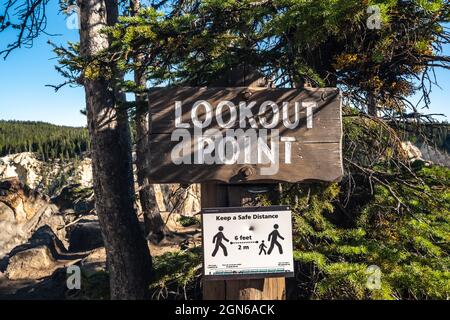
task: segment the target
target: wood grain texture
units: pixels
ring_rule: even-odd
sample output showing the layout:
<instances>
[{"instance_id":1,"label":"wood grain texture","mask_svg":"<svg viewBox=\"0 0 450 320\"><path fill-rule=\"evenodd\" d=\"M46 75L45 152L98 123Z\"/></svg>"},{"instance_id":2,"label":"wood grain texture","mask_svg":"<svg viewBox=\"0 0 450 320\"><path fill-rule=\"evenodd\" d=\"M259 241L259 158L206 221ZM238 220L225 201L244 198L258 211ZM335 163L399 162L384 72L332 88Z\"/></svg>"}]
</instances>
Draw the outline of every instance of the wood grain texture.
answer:
<instances>
[{"instance_id":1,"label":"wood grain texture","mask_svg":"<svg viewBox=\"0 0 450 320\"><path fill-rule=\"evenodd\" d=\"M241 87L233 88L229 87L203 88L182 87L180 88L155 88L150 90L149 99L151 119L152 123L150 137L148 174L151 183L195 183L212 182L235 183L288 182L295 183L299 182L320 181L332 182L340 180L343 174L341 146L342 142L342 120L340 95L338 89L268 89ZM285 163L285 144L280 141L279 171L271 175L261 174L261 168L268 167L267 164L235 164L228 165L220 164L173 164L171 157L171 151L180 141L171 141L172 133L175 129L175 100L183 101L182 116L182 122L191 124L191 128L185 129L193 133L191 116L190 112L195 101L205 100L215 107L219 101L229 100L237 105L247 98L249 102L253 101L257 103L252 111L256 115L262 102L270 100L282 106L282 102L286 101L290 102L289 114L290 120L294 119L294 102L316 102L318 107L314 109L313 128L307 128L306 112L301 112L299 126L294 129L285 128L281 119L277 127L280 137L292 137L297 140L292 145L292 163ZM212 122L206 129L217 128L224 134L226 129L220 128L214 116ZM197 148L192 138L190 163L194 163L194 154ZM251 175L242 176L242 170L252 166ZM258 148L257 144L252 144L251 153L256 154ZM224 108L224 119L229 118L228 108ZM244 96L244 92L251 92L250 98ZM266 114L267 119L271 119L272 114ZM239 128L238 120L233 128ZM255 122L261 127L256 116ZM245 130L250 128L248 123ZM200 118L205 114L200 113Z\"/></svg>"},{"instance_id":2,"label":"wood grain texture","mask_svg":"<svg viewBox=\"0 0 450 320\"><path fill-rule=\"evenodd\" d=\"M284 102L290 102L289 115L293 120L294 112L293 103L298 101L305 102L316 102L318 106L315 112L315 129L306 129L306 114L302 112L299 130L304 134L308 131L307 136L315 136L321 133L331 137L335 141L339 137L340 103L340 95L338 90L333 88L303 89L288 89L233 87L180 87L178 88L153 88L149 90L148 97L152 124L150 134L172 133L175 128L175 101L182 101L182 122L192 124L191 114L192 107L196 101L205 100L213 106L214 114L218 103L222 101L232 101L236 107L241 102L257 102L251 109L256 119L261 103L267 101L273 101L279 106L280 112ZM225 121L230 118L229 108L223 108L223 117ZM215 128L220 129L215 117L207 128ZM279 129L287 133L292 130L285 129L281 120L275 129ZM199 119L205 119L205 113L204 108L199 108ZM238 128L239 124L237 120L233 128ZM272 119L271 115L267 113L267 120ZM193 132L193 125L189 130ZM250 97L245 96L250 92ZM260 128L264 128L257 122ZM250 128L248 122L246 128Z\"/></svg>"},{"instance_id":3,"label":"wood grain texture","mask_svg":"<svg viewBox=\"0 0 450 320\"><path fill-rule=\"evenodd\" d=\"M215 164L209 165L192 164L188 165L177 165L173 164L170 158L170 152L177 142L170 142L170 135L164 134L154 136L150 145L150 150L160 150L159 154L151 153L149 172L151 183L199 183L211 181L230 183L257 182L255 183L266 182L281 181L294 183L298 182L315 181L338 181L342 176L342 163L340 146L340 142L330 143L298 143L296 142L292 144L292 164L279 163L279 172L272 176L265 175L261 175L259 168L268 168L268 165L246 165L242 164L226 165L219 165ZM254 168L251 175L247 177L242 176L241 170L250 166ZM284 149L280 147L280 159L284 159Z\"/></svg>"}]
</instances>

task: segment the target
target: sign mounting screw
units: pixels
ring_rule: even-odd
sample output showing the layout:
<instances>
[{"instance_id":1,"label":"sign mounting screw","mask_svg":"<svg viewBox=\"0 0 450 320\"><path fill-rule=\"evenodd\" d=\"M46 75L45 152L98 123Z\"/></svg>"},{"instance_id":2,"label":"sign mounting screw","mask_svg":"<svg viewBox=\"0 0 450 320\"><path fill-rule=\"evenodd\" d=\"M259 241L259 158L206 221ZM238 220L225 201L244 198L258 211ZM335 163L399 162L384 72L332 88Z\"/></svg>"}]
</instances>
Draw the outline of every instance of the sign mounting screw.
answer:
<instances>
[{"instance_id":1,"label":"sign mounting screw","mask_svg":"<svg viewBox=\"0 0 450 320\"><path fill-rule=\"evenodd\" d=\"M241 167L240 172L244 178L247 178L254 174L254 171L252 167L247 166L242 168Z\"/></svg>"},{"instance_id":2,"label":"sign mounting screw","mask_svg":"<svg viewBox=\"0 0 450 320\"><path fill-rule=\"evenodd\" d=\"M251 91L247 89L247 91L246 89L243 93L244 99L249 100L251 98L252 94L252 93Z\"/></svg>"}]
</instances>

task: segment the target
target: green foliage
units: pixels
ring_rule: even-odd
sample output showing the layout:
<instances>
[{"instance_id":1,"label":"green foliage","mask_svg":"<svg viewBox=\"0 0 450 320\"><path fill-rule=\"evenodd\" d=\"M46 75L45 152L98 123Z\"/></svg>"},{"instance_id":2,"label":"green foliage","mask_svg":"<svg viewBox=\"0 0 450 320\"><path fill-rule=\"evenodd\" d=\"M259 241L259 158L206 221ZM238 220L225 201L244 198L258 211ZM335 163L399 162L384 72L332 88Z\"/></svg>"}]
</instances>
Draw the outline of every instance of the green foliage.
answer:
<instances>
[{"instance_id":1,"label":"green foliage","mask_svg":"<svg viewBox=\"0 0 450 320\"><path fill-rule=\"evenodd\" d=\"M150 288L152 293L152 298L157 299L188 299L188 297L192 299L199 298L200 294L200 285L199 281L201 274L201 248L196 247L183 251L165 253L163 255L154 257L153 262L153 280Z\"/></svg>"},{"instance_id":2,"label":"green foliage","mask_svg":"<svg viewBox=\"0 0 450 320\"><path fill-rule=\"evenodd\" d=\"M250 65L258 69L275 85L281 87L291 87L309 83L315 86L338 86L346 93L352 104L364 110L369 96L377 101L378 106L390 112L403 113L408 107L417 110L404 100L414 93L423 93L423 103L428 104L432 69L436 67L450 68L448 57L442 53L442 47L449 43L448 29L443 27L449 20L450 5L447 1L348 0L306 1L302 0L236 1L195 0L163 2L163 8L154 4L141 9L138 16L121 16L117 25L102 29L111 39L111 48L88 60L79 58L79 44L69 43L67 48L54 46L60 65L56 69L65 76L68 84L81 84L83 79L102 78L114 82L125 91L139 93L146 89L114 77L114 64L124 73L142 70L152 85L185 84L196 86L208 85L222 78L231 69L244 65ZM369 21L380 18L380 28L372 28ZM374 5L379 7L379 16L367 10ZM134 103L123 104L134 108Z\"/></svg>"},{"instance_id":3,"label":"green foliage","mask_svg":"<svg viewBox=\"0 0 450 320\"><path fill-rule=\"evenodd\" d=\"M371 173L375 179L364 175L356 167L350 169L342 183L329 185L284 186L283 203L291 205L295 212L294 218L295 232L295 259L299 265L298 287L303 289L299 297L317 299L448 299L450 295L450 169L437 166L422 166L413 171L403 171L400 177L394 169L395 157L387 158L378 158L375 168ZM364 151L364 144L373 146L370 140L361 140L364 135L360 127L353 123L346 126L346 144L356 137L360 144L356 152ZM368 279L367 268L373 264L382 269L381 288L377 290L370 290L366 284ZM360 155L354 161L369 163L368 158ZM376 154L377 150L371 149Z\"/></svg>"},{"instance_id":4,"label":"green foliage","mask_svg":"<svg viewBox=\"0 0 450 320\"><path fill-rule=\"evenodd\" d=\"M197 217L193 216L180 216L178 220L178 221L183 227L187 227L195 225L199 225L200 223L199 219Z\"/></svg>"},{"instance_id":5,"label":"green foliage","mask_svg":"<svg viewBox=\"0 0 450 320\"><path fill-rule=\"evenodd\" d=\"M294 258L297 264L297 298L308 299L450 299L450 169L440 166L408 164L397 133L381 120L355 115L351 109L346 109L344 137L344 158L347 170L342 182L333 184L283 185L282 203L292 207L294 214ZM369 279L368 267L374 265L381 269L381 287L377 289L369 288L367 284Z\"/></svg>"},{"instance_id":6,"label":"green foliage","mask_svg":"<svg viewBox=\"0 0 450 320\"><path fill-rule=\"evenodd\" d=\"M81 286L81 290L70 290L65 294L68 300L110 300L109 278L109 274L103 271L101 271L88 275L82 271Z\"/></svg>"},{"instance_id":7,"label":"green foliage","mask_svg":"<svg viewBox=\"0 0 450 320\"><path fill-rule=\"evenodd\" d=\"M283 189L282 202L292 207L294 212L294 257L298 265L297 280L298 298L321 299L450 299L450 168L432 165L408 163L397 132L381 120L355 114L353 109L346 108L344 126L344 156L346 172L342 182L333 184L285 185ZM369 288L367 284L369 278L368 267L374 265L381 269L381 287L377 289Z\"/></svg>"},{"instance_id":8,"label":"green foliage","mask_svg":"<svg viewBox=\"0 0 450 320\"><path fill-rule=\"evenodd\" d=\"M434 67L448 67L447 58L442 55L441 47L448 43L448 34L443 25L449 21L450 4L445 1L348 0L306 1L302 0L244 1L173 1L166 5L162 13L155 7L144 8L138 17L122 17L119 24L106 30L113 40L111 52L103 54L102 59L112 59L119 63L124 71L131 71L137 68L146 68L148 78L156 84L167 83L199 85L209 85L229 70L243 64L252 65L261 71L278 86L292 86L308 82L315 86L339 86L348 93L354 105L359 105L370 93L385 109L403 110L409 106L403 99L416 91L429 91L427 84L428 72ZM368 21L379 17L381 24L379 29L370 28ZM143 65L134 63L133 58L137 52L145 56ZM372 5L378 5L380 16L373 16L368 9ZM424 93L424 102L428 103L428 96Z\"/></svg>"},{"instance_id":9,"label":"green foliage","mask_svg":"<svg viewBox=\"0 0 450 320\"><path fill-rule=\"evenodd\" d=\"M6 121L0 120L0 156L23 152L34 152L45 161L52 159L72 159L80 156L89 149L89 142L88 133L85 128L78 128L63 126L58 126L46 123L40 122Z\"/></svg>"}]
</instances>

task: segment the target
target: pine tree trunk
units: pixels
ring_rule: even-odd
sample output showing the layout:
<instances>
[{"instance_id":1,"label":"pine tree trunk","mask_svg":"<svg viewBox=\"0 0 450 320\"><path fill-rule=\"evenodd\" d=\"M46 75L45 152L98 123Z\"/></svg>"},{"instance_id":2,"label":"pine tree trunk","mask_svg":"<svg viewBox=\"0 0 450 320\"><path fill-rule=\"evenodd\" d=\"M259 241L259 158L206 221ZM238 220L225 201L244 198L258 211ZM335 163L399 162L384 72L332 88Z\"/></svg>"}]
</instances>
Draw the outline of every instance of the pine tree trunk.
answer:
<instances>
[{"instance_id":1,"label":"pine tree trunk","mask_svg":"<svg viewBox=\"0 0 450 320\"><path fill-rule=\"evenodd\" d=\"M373 117L377 117L378 116L377 101L373 93L371 91L368 95L368 101L367 110L369 115Z\"/></svg>"},{"instance_id":2,"label":"pine tree trunk","mask_svg":"<svg viewBox=\"0 0 450 320\"><path fill-rule=\"evenodd\" d=\"M136 127L136 156L137 178L139 188L139 198L144 218L145 230L148 239L153 242L158 242L164 238L165 232L165 225L160 213L156 200L155 191L152 185L149 184L146 173L146 163L148 140L147 136L148 132L148 113L141 110L137 110L135 121Z\"/></svg>"},{"instance_id":3,"label":"pine tree trunk","mask_svg":"<svg viewBox=\"0 0 450 320\"><path fill-rule=\"evenodd\" d=\"M159 242L164 238L165 232L165 225L156 202L155 191L152 185L150 185L147 176L147 154L149 142L148 138L149 130L148 108L147 101L145 97L145 93L136 93L135 98L137 107L135 120L136 130L136 157L137 179L139 190L139 198L144 218L146 235L148 239L153 242ZM137 68L134 72L134 80L137 85L142 88L146 88L146 80L143 68ZM131 15L135 16L139 13L140 4L139 0L131 0ZM144 57L139 53L134 59L135 64L142 64Z\"/></svg>"},{"instance_id":4,"label":"pine tree trunk","mask_svg":"<svg viewBox=\"0 0 450 320\"><path fill-rule=\"evenodd\" d=\"M130 135L126 112L117 110L117 97L114 87L110 80L103 78L107 71L97 64L90 64L89 72L85 72L84 83L86 97L87 117L91 143L95 199L95 204L107 253L107 259L110 278L111 299L145 299L148 290L151 268L151 260L148 247L140 229L134 206L134 189L133 182ZM80 33L80 45L81 55L88 60L100 51L108 47L109 43L107 38L99 32L105 26L114 22L117 17L117 2L105 0L79 0L81 28Z\"/></svg>"}]
</instances>

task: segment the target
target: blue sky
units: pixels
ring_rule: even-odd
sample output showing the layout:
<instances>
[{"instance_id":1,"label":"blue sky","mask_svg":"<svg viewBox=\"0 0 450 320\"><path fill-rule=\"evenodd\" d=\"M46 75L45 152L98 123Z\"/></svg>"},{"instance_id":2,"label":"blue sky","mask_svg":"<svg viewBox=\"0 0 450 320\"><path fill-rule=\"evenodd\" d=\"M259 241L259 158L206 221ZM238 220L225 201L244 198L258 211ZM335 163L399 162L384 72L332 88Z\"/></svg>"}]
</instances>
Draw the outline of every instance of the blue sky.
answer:
<instances>
[{"instance_id":1,"label":"blue sky","mask_svg":"<svg viewBox=\"0 0 450 320\"><path fill-rule=\"evenodd\" d=\"M86 119L79 111L85 107L84 96L84 90L80 87L74 88L66 87L55 93L53 89L45 86L47 84L59 84L65 80L54 69L56 62L51 48L46 41L50 39L55 43L63 44L69 41L78 41L78 29L70 30L66 25L65 15L58 13L57 0L51 0L48 10L48 26L47 33L60 35L56 36L43 35L35 41L32 48L23 48L13 51L6 60L0 59L0 119L31 120L39 120L61 125L82 126L86 125ZM441 88L435 87L431 96L432 100L431 108L427 113L442 113L447 115L447 120L450 120L450 112L448 106L450 98L450 71L438 70L437 75ZM3 48L14 39L15 34L9 32L0 34L0 48ZM450 55L450 47L445 50Z\"/></svg>"},{"instance_id":2,"label":"blue sky","mask_svg":"<svg viewBox=\"0 0 450 320\"><path fill-rule=\"evenodd\" d=\"M53 88L45 87L46 84L58 84L64 82L64 78L58 74L54 67L56 63L55 56L47 42L49 38L54 43L64 44L68 41L78 41L78 30L67 28L65 15L59 14L56 0L51 0L48 13L48 24L47 33L52 34L61 34L53 36L42 35L34 43L32 48L21 48L14 51L8 56L6 60L0 59L0 119L33 120L39 120L62 125L81 126L86 125L86 119L79 111L85 107L83 88L79 87L74 88L66 87L55 93ZM3 48L14 39L15 34L9 32L0 34L0 48Z\"/></svg>"}]
</instances>

